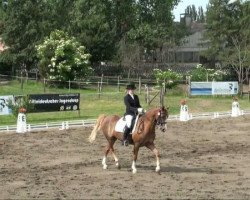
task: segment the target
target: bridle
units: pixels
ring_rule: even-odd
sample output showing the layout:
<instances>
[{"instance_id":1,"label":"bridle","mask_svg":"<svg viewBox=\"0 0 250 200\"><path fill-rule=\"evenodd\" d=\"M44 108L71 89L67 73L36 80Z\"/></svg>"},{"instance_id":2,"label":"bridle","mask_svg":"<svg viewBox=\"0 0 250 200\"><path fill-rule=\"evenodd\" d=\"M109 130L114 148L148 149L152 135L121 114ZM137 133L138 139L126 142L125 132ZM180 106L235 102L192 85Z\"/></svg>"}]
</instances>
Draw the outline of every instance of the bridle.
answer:
<instances>
[{"instance_id":1,"label":"bridle","mask_svg":"<svg viewBox=\"0 0 250 200\"><path fill-rule=\"evenodd\" d=\"M166 130L166 123L167 125L166 119L168 118L168 114L166 109L163 107L161 107L158 113L158 115L156 121L156 125L159 126L160 130L163 132L167 131Z\"/></svg>"}]
</instances>

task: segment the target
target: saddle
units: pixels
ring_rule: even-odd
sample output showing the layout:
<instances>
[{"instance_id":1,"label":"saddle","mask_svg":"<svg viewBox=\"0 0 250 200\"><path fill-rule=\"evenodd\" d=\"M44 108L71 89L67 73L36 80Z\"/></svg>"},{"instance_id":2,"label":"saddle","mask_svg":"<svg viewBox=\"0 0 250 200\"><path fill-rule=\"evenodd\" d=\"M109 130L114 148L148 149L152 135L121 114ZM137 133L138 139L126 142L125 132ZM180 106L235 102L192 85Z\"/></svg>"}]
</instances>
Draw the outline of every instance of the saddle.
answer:
<instances>
[{"instance_id":1,"label":"saddle","mask_svg":"<svg viewBox=\"0 0 250 200\"><path fill-rule=\"evenodd\" d=\"M124 117L121 117L117 122L115 126L115 130L116 132L120 132L124 133L125 128L126 124L126 121ZM139 121L140 120L138 120L141 115L137 115L135 119L132 120L132 124L131 129L132 130L130 134L133 134L137 125Z\"/></svg>"}]
</instances>

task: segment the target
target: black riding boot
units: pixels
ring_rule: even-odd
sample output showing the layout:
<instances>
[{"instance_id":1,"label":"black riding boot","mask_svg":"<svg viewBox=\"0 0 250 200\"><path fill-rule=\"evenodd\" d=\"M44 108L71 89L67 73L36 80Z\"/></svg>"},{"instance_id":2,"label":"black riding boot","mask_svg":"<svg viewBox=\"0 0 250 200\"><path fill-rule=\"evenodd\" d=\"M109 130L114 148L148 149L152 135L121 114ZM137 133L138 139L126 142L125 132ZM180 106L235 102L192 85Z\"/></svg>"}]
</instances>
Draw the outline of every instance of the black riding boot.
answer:
<instances>
[{"instance_id":1,"label":"black riding boot","mask_svg":"<svg viewBox=\"0 0 250 200\"><path fill-rule=\"evenodd\" d=\"M130 127L129 129L126 125L125 128L123 138L122 145L127 146L128 146L129 143L128 138L128 137L130 133Z\"/></svg>"}]
</instances>

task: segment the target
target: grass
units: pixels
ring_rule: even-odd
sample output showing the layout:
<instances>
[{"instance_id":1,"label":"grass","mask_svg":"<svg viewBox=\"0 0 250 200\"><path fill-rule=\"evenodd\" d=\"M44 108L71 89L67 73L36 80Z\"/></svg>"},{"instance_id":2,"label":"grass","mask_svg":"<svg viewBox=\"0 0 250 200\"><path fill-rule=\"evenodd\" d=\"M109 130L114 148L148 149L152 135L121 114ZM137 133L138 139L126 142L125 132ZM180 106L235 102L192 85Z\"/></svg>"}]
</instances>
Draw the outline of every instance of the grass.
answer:
<instances>
[{"instance_id":1,"label":"grass","mask_svg":"<svg viewBox=\"0 0 250 200\"><path fill-rule=\"evenodd\" d=\"M123 96L125 95L125 91L119 92L117 86L104 85L100 99L97 93L97 89L93 86L86 86L85 89L71 89L63 88L59 89L54 87L46 87L45 92L48 93L81 93L80 112L75 111L57 112L35 113L27 113L27 122L32 124L37 123L42 123L52 121L60 121L82 119L95 119L98 115L103 114L111 115L116 114L121 116L124 114L125 108L123 101ZM169 106L170 115L179 114L180 110L180 106L179 103L182 98L186 98L190 114L191 113L210 112L229 111L231 110L232 100L232 96L208 96L186 97L185 93L182 87L178 87L167 92L164 101L164 105ZM25 83L22 90L18 81L12 81L8 84L4 85L0 85L0 96L5 95L15 95L38 94L44 93L43 83L32 81ZM145 94L143 90L139 96L141 104L146 110L159 105L159 99L158 95L152 102L151 105L147 105L145 101ZM0 125L10 125L16 123L16 118L11 115L0 115ZM241 109L250 109L250 103L246 97L239 99ZM152 97L157 92L152 92Z\"/></svg>"}]
</instances>

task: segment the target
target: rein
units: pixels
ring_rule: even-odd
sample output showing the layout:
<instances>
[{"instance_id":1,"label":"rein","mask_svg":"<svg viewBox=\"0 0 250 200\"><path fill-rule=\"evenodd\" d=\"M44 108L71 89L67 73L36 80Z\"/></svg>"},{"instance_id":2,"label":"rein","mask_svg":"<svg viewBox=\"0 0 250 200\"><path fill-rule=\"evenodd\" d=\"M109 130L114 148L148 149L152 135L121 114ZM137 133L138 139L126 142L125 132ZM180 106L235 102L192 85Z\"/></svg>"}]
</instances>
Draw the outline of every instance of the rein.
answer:
<instances>
[{"instance_id":1,"label":"rein","mask_svg":"<svg viewBox=\"0 0 250 200\"><path fill-rule=\"evenodd\" d=\"M165 128L162 127L165 126L166 123L167 125L167 122L165 120L165 115L164 111L160 110L159 109L157 116L159 117L155 117L153 121L152 125L154 124L155 126L159 126L162 128L160 128L164 133L165 129ZM136 132L140 134L141 133L144 131L144 122L145 124L144 117L148 114L146 113L145 113L139 117L138 120L135 130Z\"/></svg>"}]
</instances>

